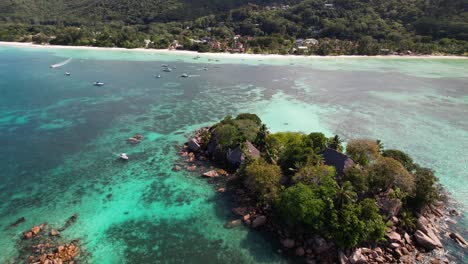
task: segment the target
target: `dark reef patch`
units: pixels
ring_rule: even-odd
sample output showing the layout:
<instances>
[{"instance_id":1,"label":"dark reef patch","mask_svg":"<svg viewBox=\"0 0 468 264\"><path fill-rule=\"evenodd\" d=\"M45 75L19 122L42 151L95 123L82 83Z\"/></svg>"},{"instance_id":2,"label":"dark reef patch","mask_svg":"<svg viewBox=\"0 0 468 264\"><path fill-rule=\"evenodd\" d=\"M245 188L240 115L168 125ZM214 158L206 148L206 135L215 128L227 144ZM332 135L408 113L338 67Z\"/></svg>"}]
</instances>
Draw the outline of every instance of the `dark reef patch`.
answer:
<instances>
[{"instance_id":1,"label":"dark reef patch","mask_svg":"<svg viewBox=\"0 0 468 264\"><path fill-rule=\"evenodd\" d=\"M117 241L123 241L127 246L124 252L125 262L138 263L184 263L188 260L192 263L243 263L246 261L240 257L237 251L224 246L221 239L210 240L193 228L192 220L187 220L183 221L162 221L158 223L149 221L131 221L111 227L107 232L110 239Z\"/></svg>"}]
</instances>

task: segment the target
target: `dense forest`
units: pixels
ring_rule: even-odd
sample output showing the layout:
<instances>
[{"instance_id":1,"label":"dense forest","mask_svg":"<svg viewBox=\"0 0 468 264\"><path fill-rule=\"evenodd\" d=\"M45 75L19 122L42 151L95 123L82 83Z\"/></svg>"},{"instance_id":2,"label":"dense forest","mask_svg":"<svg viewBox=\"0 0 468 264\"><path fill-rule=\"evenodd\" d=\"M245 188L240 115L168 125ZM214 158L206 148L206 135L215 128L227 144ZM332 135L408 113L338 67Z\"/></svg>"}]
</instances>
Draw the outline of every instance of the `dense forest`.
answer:
<instances>
[{"instance_id":1,"label":"dense forest","mask_svg":"<svg viewBox=\"0 0 468 264\"><path fill-rule=\"evenodd\" d=\"M0 40L71 45L84 45L134 48L138 47L159 48L173 48L211 52L227 51L234 52L297 54L364 54L368 55L385 54L466 54L468 50L468 4L466 0L416 0L412 1L394 0L385 1L375 0L288 0L281 1L255 0L222 1L218 0L194 1L186 0L101 0L56 1L46 0L6 0L0 2Z\"/></svg>"}]
</instances>

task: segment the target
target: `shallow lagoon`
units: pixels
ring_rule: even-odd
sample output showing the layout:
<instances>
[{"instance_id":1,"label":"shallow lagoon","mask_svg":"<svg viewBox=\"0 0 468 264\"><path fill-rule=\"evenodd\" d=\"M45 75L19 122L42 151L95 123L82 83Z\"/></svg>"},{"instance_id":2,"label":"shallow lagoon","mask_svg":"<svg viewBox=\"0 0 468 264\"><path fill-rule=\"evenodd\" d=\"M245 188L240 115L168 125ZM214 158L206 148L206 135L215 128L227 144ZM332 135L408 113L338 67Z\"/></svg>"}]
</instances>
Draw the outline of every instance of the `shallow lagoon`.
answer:
<instances>
[{"instance_id":1,"label":"shallow lagoon","mask_svg":"<svg viewBox=\"0 0 468 264\"><path fill-rule=\"evenodd\" d=\"M216 121L228 114L234 115L241 112L255 112L274 130L324 131L327 135L339 134L346 139L358 137L375 137L383 140L387 147L398 147L413 155L417 162L435 169L441 181L453 195L463 213L467 210L468 154L468 118L468 60L448 59L307 58L285 59L264 57L244 58L221 56L218 60L209 54L195 60L192 55L149 52L0 47L0 166L2 170L0 177L0 226L6 226L23 215L28 221L16 228L0 231L1 263L13 263L16 257L15 244L22 231L33 225L45 222L59 226L73 213L79 213L79 221L62 234L68 238L81 238L86 249L92 253L90 263L152 263L159 261L178 263L183 262L279 263L292 261L276 253L277 245L270 243L267 238L243 228L226 229L222 226L234 217L227 202L223 200L207 182L185 172L172 172L171 168L177 158L176 149L193 130ZM141 133L147 138L138 146L128 145L124 140L136 133ZM74 59L62 68L49 69L48 65L62 61L69 57ZM117 162L115 155L125 151L132 160L128 163ZM461 260L467 258L457 246L451 245L447 248ZM171 73L163 73L160 66L164 63L178 67ZM459 231L468 236L466 220L462 220ZM91 86L96 79L107 83L102 87ZM185 72L194 76L190 78L178 77ZM64 76L65 70L73 74L68 77Z\"/></svg>"}]
</instances>

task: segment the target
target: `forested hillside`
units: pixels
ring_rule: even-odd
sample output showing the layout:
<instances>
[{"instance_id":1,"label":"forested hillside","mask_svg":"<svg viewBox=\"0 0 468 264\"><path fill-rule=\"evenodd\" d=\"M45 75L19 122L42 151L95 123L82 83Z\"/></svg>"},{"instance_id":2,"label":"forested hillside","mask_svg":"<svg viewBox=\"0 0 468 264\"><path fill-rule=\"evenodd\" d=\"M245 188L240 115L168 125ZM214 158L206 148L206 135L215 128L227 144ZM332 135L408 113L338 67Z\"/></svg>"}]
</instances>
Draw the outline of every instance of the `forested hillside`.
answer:
<instances>
[{"instance_id":1,"label":"forested hillside","mask_svg":"<svg viewBox=\"0 0 468 264\"><path fill-rule=\"evenodd\" d=\"M327 0L291 0L287 1L249 0L100 0L2 0L0 4L0 39L69 45L115 46L130 48L141 47L166 48L170 47L204 51L221 51L267 53L332 54L381 54L410 52L423 54L440 53L463 54L468 51L468 0L462 0ZM301 39L310 39L304 45Z\"/></svg>"}]
</instances>

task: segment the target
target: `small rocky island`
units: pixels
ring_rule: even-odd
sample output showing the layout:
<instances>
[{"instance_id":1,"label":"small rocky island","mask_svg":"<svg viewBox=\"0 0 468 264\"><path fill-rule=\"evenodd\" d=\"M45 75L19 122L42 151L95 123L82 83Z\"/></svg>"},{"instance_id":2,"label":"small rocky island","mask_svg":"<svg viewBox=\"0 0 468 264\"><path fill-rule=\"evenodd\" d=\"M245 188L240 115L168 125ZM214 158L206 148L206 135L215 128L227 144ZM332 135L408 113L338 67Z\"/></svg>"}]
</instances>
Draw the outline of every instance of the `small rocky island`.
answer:
<instances>
[{"instance_id":1,"label":"small rocky island","mask_svg":"<svg viewBox=\"0 0 468 264\"><path fill-rule=\"evenodd\" d=\"M46 223L34 226L23 232L22 236L18 239L17 244L19 254L14 263L48 264L63 264L86 263L85 259L87 258L88 254L81 247L80 239L75 239L68 241L61 236L61 232L65 231L69 227L77 221L78 215L74 214L68 218L62 227L56 228ZM22 217L7 227L8 228L16 227L26 222L26 218Z\"/></svg>"},{"instance_id":2,"label":"small rocky island","mask_svg":"<svg viewBox=\"0 0 468 264\"><path fill-rule=\"evenodd\" d=\"M307 134L294 132L271 133L256 114L241 114L234 118L228 116L213 126L201 129L187 142L181 152L187 170L198 172L215 184L219 192L232 194L236 207L232 211L238 217L226 223L225 228L231 228L244 224L258 230L277 236L282 248L278 251L302 258L308 263L448 263L448 259L442 254L431 254L443 248L442 238L454 239L461 247L466 247L466 241L458 234L449 232L446 222L448 217L458 215L456 210L448 208L445 196L432 170L418 165L404 152L394 149L385 149L379 140L357 139L347 141L346 152L339 136L328 138L322 133ZM177 164L173 170L181 170L184 164Z\"/></svg>"}]
</instances>

